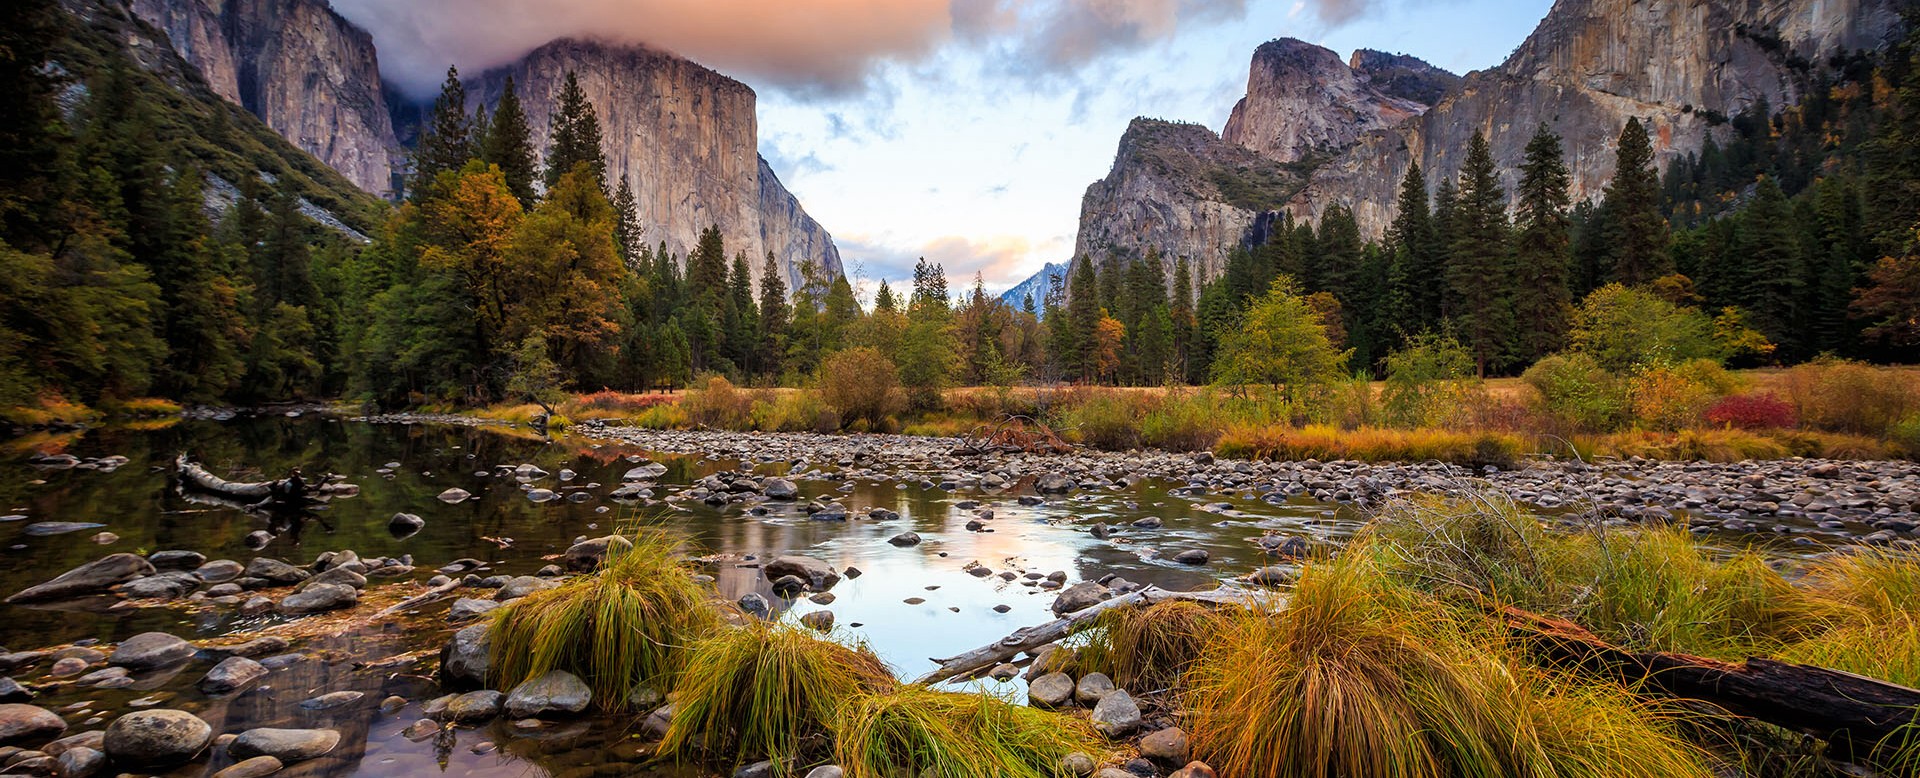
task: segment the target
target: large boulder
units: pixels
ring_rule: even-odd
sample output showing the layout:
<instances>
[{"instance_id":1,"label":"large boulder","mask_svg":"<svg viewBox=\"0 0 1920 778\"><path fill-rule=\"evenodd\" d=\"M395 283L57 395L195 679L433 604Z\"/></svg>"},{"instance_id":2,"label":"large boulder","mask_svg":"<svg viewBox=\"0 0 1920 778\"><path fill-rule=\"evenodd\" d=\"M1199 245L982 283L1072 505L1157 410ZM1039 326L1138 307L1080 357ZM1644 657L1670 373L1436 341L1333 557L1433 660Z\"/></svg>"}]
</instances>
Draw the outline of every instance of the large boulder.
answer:
<instances>
[{"instance_id":1,"label":"large boulder","mask_svg":"<svg viewBox=\"0 0 1920 778\"><path fill-rule=\"evenodd\" d=\"M514 718L546 718L579 714L587 708L592 698L592 692L581 679L566 671L552 670L517 685L506 698L505 705L508 715Z\"/></svg>"},{"instance_id":2,"label":"large boulder","mask_svg":"<svg viewBox=\"0 0 1920 778\"><path fill-rule=\"evenodd\" d=\"M278 605L278 610L284 615L305 615L347 608L358 602L358 590L350 586L335 584L319 584L311 586L284 598Z\"/></svg>"},{"instance_id":3,"label":"large boulder","mask_svg":"<svg viewBox=\"0 0 1920 778\"><path fill-rule=\"evenodd\" d=\"M824 591L837 584L842 577L823 561L803 556L791 555L779 557L766 564L763 571L768 580L777 580L785 576L792 575L807 581L810 587L816 591Z\"/></svg>"},{"instance_id":4,"label":"large boulder","mask_svg":"<svg viewBox=\"0 0 1920 778\"><path fill-rule=\"evenodd\" d=\"M61 600L107 592L114 586L139 577L152 575L156 568L146 559L133 553L116 553L79 566L48 581L28 588L5 599L6 603L23 603Z\"/></svg>"},{"instance_id":5,"label":"large boulder","mask_svg":"<svg viewBox=\"0 0 1920 778\"><path fill-rule=\"evenodd\" d=\"M630 541L622 537L610 535L604 537L586 540L569 547L564 554L564 562L567 569L582 572L591 572L599 567L608 555L609 549L630 550L632 546Z\"/></svg>"},{"instance_id":6,"label":"large boulder","mask_svg":"<svg viewBox=\"0 0 1920 778\"><path fill-rule=\"evenodd\" d=\"M66 723L60 716L37 706L22 704L0 704L0 746L46 741L58 736L66 730Z\"/></svg>"},{"instance_id":7,"label":"large boulder","mask_svg":"<svg viewBox=\"0 0 1920 778\"><path fill-rule=\"evenodd\" d=\"M133 636L116 646L108 659L109 664L139 671L169 666L188 660L196 654L197 648L189 642L171 634L160 632L148 632Z\"/></svg>"},{"instance_id":8,"label":"large boulder","mask_svg":"<svg viewBox=\"0 0 1920 778\"><path fill-rule=\"evenodd\" d=\"M766 480L762 485L762 493L769 498L779 500L792 500L797 498L798 494L797 486L791 481L783 478L774 477Z\"/></svg>"},{"instance_id":9,"label":"large boulder","mask_svg":"<svg viewBox=\"0 0 1920 778\"><path fill-rule=\"evenodd\" d=\"M242 760L260 756L271 756L286 764L311 759L332 751L340 741L340 732L328 729L295 729L257 728L243 732L228 745L228 752L233 758Z\"/></svg>"},{"instance_id":10,"label":"large boulder","mask_svg":"<svg viewBox=\"0 0 1920 778\"><path fill-rule=\"evenodd\" d=\"M1125 690L1115 690L1102 697L1094 709L1090 718L1096 730L1109 738L1123 738L1138 729L1142 723L1142 715L1137 705Z\"/></svg>"},{"instance_id":11,"label":"large boulder","mask_svg":"<svg viewBox=\"0 0 1920 778\"><path fill-rule=\"evenodd\" d=\"M104 736L104 752L116 763L126 767L149 769L173 767L190 761L206 748L213 736L213 729L209 724L193 714L177 710L160 709L133 712L120 716L109 725Z\"/></svg>"},{"instance_id":12,"label":"large boulder","mask_svg":"<svg viewBox=\"0 0 1920 778\"><path fill-rule=\"evenodd\" d=\"M490 637L488 623L480 623L463 628L455 633L441 653L441 681L455 688L472 688L485 685L489 669Z\"/></svg>"},{"instance_id":13,"label":"large boulder","mask_svg":"<svg viewBox=\"0 0 1920 778\"><path fill-rule=\"evenodd\" d=\"M1085 609L1112 597L1112 592L1106 587L1094 582L1083 582L1063 590L1053 603L1051 609L1056 615L1063 615Z\"/></svg>"}]
</instances>

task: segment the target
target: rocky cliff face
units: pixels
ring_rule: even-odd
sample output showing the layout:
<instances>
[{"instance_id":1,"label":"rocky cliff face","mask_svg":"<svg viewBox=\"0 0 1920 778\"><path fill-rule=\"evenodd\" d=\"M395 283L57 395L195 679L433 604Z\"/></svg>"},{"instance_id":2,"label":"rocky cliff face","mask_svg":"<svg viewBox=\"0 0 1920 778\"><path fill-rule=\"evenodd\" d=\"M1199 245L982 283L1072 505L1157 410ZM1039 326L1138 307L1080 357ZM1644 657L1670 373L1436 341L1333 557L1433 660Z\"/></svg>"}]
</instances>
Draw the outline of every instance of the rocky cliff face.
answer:
<instances>
[{"instance_id":1,"label":"rocky cliff face","mask_svg":"<svg viewBox=\"0 0 1920 778\"><path fill-rule=\"evenodd\" d=\"M395 151L394 133L384 100L374 43L368 34L336 14L324 0L132 0L132 11L167 34L177 52L199 71L215 94L246 107L274 130L369 192L384 193L390 189Z\"/></svg>"},{"instance_id":2,"label":"rocky cliff face","mask_svg":"<svg viewBox=\"0 0 1920 778\"><path fill-rule=\"evenodd\" d=\"M801 260L810 257L831 273L841 272L838 254L825 230L812 220L757 153L756 95L751 88L683 58L653 49L562 39L540 47L512 65L482 74L468 89L491 108L510 74L525 108L536 148L544 150L564 78L571 70L600 117L610 179L627 179L636 195L638 213L648 244L666 243L670 251L684 256L707 226L718 225L730 253L745 250L757 279L765 253L771 249L793 288Z\"/></svg>"},{"instance_id":3,"label":"rocky cliff face","mask_svg":"<svg viewBox=\"0 0 1920 778\"><path fill-rule=\"evenodd\" d=\"M1419 160L1430 182L1457 173L1468 141L1475 129L1486 132L1511 197L1525 143L1542 121L1562 136L1576 199L1597 197L1612 174L1614 141L1629 116L1648 124L1660 164L1698 149L1714 126L1708 111L1731 116L1763 97L1776 107L1798 100L1808 72L1830 54L1880 46L1897 25L1896 0L1559 0L1531 36L1500 66L1473 74L1428 111L1391 129L1367 133L1348 151L1316 170L1309 185L1290 201L1288 210L1314 219L1332 202L1352 205L1365 234L1378 237L1391 219L1395 190L1410 161Z\"/></svg>"},{"instance_id":4,"label":"rocky cliff face","mask_svg":"<svg viewBox=\"0 0 1920 778\"><path fill-rule=\"evenodd\" d=\"M1359 48L1350 56L1349 67L1355 71L1366 75L1374 88L1388 95L1430 106L1461 81L1461 77L1412 56Z\"/></svg>"},{"instance_id":5,"label":"rocky cliff face","mask_svg":"<svg viewBox=\"0 0 1920 778\"><path fill-rule=\"evenodd\" d=\"M1253 55L1246 94L1234 108L1220 137L1279 162L1291 162L1341 152L1367 131L1390 127L1425 110L1427 104L1385 92L1374 85L1370 76L1342 62L1332 50L1287 37L1262 44Z\"/></svg>"},{"instance_id":6,"label":"rocky cliff face","mask_svg":"<svg viewBox=\"0 0 1920 778\"><path fill-rule=\"evenodd\" d=\"M1089 186L1083 198L1075 255L1093 257L1097 262L1142 256L1151 247L1167 258L1189 257L1199 278L1211 277L1219 270L1229 249L1239 244L1259 214L1285 200L1301 183L1302 175L1291 167L1222 139L1201 125L1135 118L1122 138L1109 176Z\"/></svg>"}]
</instances>

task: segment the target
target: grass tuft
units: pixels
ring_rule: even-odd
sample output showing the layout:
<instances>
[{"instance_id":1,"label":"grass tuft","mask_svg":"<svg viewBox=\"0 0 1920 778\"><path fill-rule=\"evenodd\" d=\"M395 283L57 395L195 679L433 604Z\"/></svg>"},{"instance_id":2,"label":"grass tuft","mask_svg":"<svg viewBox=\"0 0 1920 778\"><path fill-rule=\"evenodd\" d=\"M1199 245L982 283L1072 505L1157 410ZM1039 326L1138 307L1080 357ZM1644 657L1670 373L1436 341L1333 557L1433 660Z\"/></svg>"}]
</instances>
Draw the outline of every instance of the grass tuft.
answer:
<instances>
[{"instance_id":1,"label":"grass tuft","mask_svg":"<svg viewBox=\"0 0 1920 778\"><path fill-rule=\"evenodd\" d=\"M864 695L850 702L835 725L835 759L850 778L890 778L901 774L931 778L1052 778L1058 774L1061 759L1074 751L1097 756L1103 749L1087 720L1010 703L989 695L934 691L921 687L907 687L888 693Z\"/></svg>"},{"instance_id":2,"label":"grass tuft","mask_svg":"<svg viewBox=\"0 0 1920 778\"><path fill-rule=\"evenodd\" d=\"M828 733L845 703L859 695L893 690L897 683L888 668L864 646L851 647L817 637L789 624L754 621L746 626L717 632L693 645L674 697L674 713L659 753L685 759L697 751L735 766L761 760L774 761L778 775L828 755Z\"/></svg>"},{"instance_id":3,"label":"grass tuft","mask_svg":"<svg viewBox=\"0 0 1920 778\"><path fill-rule=\"evenodd\" d=\"M1090 640L1079 649L1077 659L1081 672L1101 672L1110 677L1118 687L1144 692L1178 687L1186 672L1213 640L1223 625L1224 617L1211 608L1192 601L1170 600L1142 608L1120 608L1104 612L1089 629Z\"/></svg>"},{"instance_id":4,"label":"grass tuft","mask_svg":"<svg viewBox=\"0 0 1920 778\"><path fill-rule=\"evenodd\" d=\"M531 594L497 610L491 629L491 664L505 689L556 668L578 675L592 689L596 705L607 710L623 709L631 692L642 685L665 690L685 666L684 645L717 629L723 623L720 609L709 599L711 594L677 558L678 542L660 532L641 532L634 537L631 551L613 549L599 574L573 579L556 588Z\"/></svg>"}]
</instances>

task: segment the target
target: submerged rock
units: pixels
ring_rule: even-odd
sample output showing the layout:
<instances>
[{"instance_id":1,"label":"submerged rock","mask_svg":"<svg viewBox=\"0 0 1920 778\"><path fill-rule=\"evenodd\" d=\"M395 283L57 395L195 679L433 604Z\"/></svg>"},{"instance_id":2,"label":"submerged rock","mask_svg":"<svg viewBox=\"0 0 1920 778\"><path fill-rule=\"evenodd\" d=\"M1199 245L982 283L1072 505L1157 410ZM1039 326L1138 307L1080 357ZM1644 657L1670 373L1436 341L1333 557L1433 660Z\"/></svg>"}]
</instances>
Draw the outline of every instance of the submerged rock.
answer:
<instances>
[{"instance_id":1,"label":"submerged rock","mask_svg":"<svg viewBox=\"0 0 1920 778\"><path fill-rule=\"evenodd\" d=\"M509 716L516 718L542 718L573 715L583 712L591 702L592 692L578 676L559 670L552 670L522 683L515 687L506 699L505 708Z\"/></svg>"},{"instance_id":2,"label":"submerged rock","mask_svg":"<svg viewBox=\"0 0 1920 778\"><path fill-rule=\"evenodd\" d=\"M258 756L271 756L286 764L314 758L331 752L340 742L340 732L328 729L297 729L257 728L243 732L228 745L227 752L236 759L247 759Z\"/></svg>"},{"instance_id":3,"label":"submerged rock","mask_svg":"<svg viewBox=\"0 0 1920 778\"><path fill-rule=\"evenodd\" d=\"M214 774L211 778L263 778L283 769L284 763L274 756L262 755L241 760Z\"/></svg>"},{"instance_id":4,"label":"submerged rock","mask_svg":"<svg viewBox=\"0 0 1920 778\"><path fill-rule=\"evenodd\" d=\"M110 664L136 671L148 670L180 663L192 658L198 650L189 642L171 634L159 632L149 632L133 636L115 647L108 660Z\"/></svg>"},{"instance_id":5,"label":"submerged rock","mask_svg":"<svg viewBox=\"0 0 1920 778\"><path fill-rule=\"evenodd\" d=\"M114 586L140 577L155 574L155 568L147 559L132 553L116 553L79 566L48 581L28 588L5 599L6 603L43 602L104 593Z\"/></svg>"},{"instance_id":6,"label":"submerged rock","mask_svg":"<svg viewBox=\"0 0 1920 778\"><path fill-rule=\"evenodd\" d=\"M269 671L257 661L239 656L230 656L213 667L199 683L198 687L204 692L211 694L218 694L232 691L267 675Z\"/></svg>"},{"instance_id":7,"label":"submerged rock","mask_svg":"<svg viewBox=\"0 0 1920 778\"><path fill-rule=\"evenodd\" d=\"M501 712L504 695L497 691L489 690L480 690L459 695L447 704L445 714L451 720L457 723L478 723L494 718Z\"/></svg>"},{"instance_id":8,"label":"submerged rock","mask_svg":"<svg viewBox=\"0 0 1920 778\"><path fill-rule=\"evenodd\" d=\"M107 728L103 742L105 754L118 764L148 769L167 768L186 763L200 754L212 740L213 728L194 714L179 710L159 709L128 713L117 718Z\"/></svg>"}]
</instances>

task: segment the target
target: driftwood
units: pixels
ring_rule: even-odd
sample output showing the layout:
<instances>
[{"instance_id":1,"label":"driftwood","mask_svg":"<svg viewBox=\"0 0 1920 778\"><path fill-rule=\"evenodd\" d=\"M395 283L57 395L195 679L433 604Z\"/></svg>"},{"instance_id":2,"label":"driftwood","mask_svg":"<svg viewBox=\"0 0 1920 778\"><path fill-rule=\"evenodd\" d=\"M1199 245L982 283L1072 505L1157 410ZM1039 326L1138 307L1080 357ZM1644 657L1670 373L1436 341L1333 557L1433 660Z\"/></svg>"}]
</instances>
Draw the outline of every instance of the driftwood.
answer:
<instances>
[{"instance_id":1,"label":"driftwood","mask_svg":"<svg viewBox=\"0 0 1920 778\"><path fill-rule=\"evenodd\" d=\"M1073 447L1062 439L1050 428L1030 417L1011 414L995 425L979 425L961 437L961 443L951 452L957 456L978 456L996 453L1029 453L1062 454L1072 453Z\"/></svg>"},{"instance_id":2,"label":"driftwood","mask_svg":"<svg viewBox=\"0 0 1920 778\"><path fill-rule=\"evenodd\" d=\"M199 464L191 461L183 452L176 459L176 470L183 491L197 492L214 498L216 503L231 504L250 510L260 508L292 509L307 508L321 501L316 496L317 490L296 469L287 478L261 482L245 482L229 481L215 475Z\"/></svg>"},{"instance_id":3,"label":"driftwood","mask_svg":"<svg viewBox=\"0 0 1920 778\"><path fill-rule=\"evenodd\" d=\"M1827 741L1838 759L1870 759L1884 747L1901 744L1920 709L1920 690L1840 671L1758 658L1736 663L1674 653L1633 651L1615 646L1568 621L1509 607L1500 611L1510 631L1551 658L1597 674L1648 687L1672 696L1709 703L1738 716L1751 718Z\"/></svg>"},{"instance_id":4,"label":"driftwood","mask_svg":"<svg viewBox=\"0 0 1920 778\"><path fill-rule=\"evenodd\" d=\"M1022 653L1062 639L1109 611L1173 600L1187 600L1218 604L1251 605L1267 599L1260 593L1241 590L1224 589L1196 592L1175 592L1149 586L1140 590L1105 600L1047 623L1024 627L993 643L944 659L932 659L940 666L915 680L919 684L932 684L981 672Z\"/></svg>"},{"instance_id":5,"label":"driftwood","mask_svg":"<svg viewBox=\"0 0 1920 778\"><path fill-rule=\"evenodd\" d=\"M452 579L447 582L388 607L371 616L371 620L377 620L401 613L441 599L462 585L462 581L458 579Z\"/></svg>"}]
</instances>

